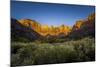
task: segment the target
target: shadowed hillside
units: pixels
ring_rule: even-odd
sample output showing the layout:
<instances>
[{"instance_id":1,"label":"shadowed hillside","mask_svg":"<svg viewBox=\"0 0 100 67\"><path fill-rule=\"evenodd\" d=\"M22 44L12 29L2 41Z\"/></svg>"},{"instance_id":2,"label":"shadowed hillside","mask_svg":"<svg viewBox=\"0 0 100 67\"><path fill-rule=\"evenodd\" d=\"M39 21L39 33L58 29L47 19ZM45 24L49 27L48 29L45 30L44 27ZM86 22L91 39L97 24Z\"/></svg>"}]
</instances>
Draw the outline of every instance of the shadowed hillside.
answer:
<instances>
[{"instance_id":1,"label":"shadowed hillside","mask_svg":"<svg viewBox=\"0 0 100 67\"><path fill-rule=\"evenodd\" d=\"M61 26L55 26L57 27L53 26L43 25L38 22L34 20L28 19L20 19L22 20L11 19L11 28L12 36L12 40L23 40L23 39L27 41L27 40L32 41L39 39L40 40L45 40L45 41L49 39L49 40L53 41L57 39L57 38L70 39L79 39L85 37L90 36L94 37L95 35L95 14L93 13L91 14L86 18L79 20L76 21L76 22L72 27L68 26L62 24Z\"/></svg>"},{"instance_id":2,"label":"shadowed hillside","mask_svg":"<svg viewBox=\"0 0 100 67\"><path fill-rule=\"evenodd\" d=\"M95 13L93 13L89 15L85 20L81 20L77 21L76 22L73 26L72 30L68 36L73 39L78 39L89 36L94 37L95 37Z\"/></svg>"},{"instance_id":3,"label":"shadowed hillside","mask_svg":"<svg viewBox=\"0 0 100 67\"><path fill-rule=\"evenodd\" d=\"M29 27L23 26L18 20L11 18L11 40L14 41L33 41L39 38L41 38L41 35Z\"/></svg>"}]
</instances>

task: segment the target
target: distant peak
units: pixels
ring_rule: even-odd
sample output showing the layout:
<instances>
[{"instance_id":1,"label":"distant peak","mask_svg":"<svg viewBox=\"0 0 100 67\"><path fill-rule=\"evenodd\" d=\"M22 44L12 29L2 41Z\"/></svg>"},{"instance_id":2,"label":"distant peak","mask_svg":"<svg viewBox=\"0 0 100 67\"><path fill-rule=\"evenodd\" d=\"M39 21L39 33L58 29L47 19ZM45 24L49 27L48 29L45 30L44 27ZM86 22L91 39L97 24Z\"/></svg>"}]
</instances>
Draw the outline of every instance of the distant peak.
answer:
<instances>
[{"instance_id":1,"label":"distant peak","mask_svg":"<svg viewBox=\"0 0 100 67\"><path fill-rule=\"evenodd\" d=\"M22 19L19 20L23 21L29 21L38 22L36 20L28 19L29 18L26 18Z\"/></svg>"}]
</instances>

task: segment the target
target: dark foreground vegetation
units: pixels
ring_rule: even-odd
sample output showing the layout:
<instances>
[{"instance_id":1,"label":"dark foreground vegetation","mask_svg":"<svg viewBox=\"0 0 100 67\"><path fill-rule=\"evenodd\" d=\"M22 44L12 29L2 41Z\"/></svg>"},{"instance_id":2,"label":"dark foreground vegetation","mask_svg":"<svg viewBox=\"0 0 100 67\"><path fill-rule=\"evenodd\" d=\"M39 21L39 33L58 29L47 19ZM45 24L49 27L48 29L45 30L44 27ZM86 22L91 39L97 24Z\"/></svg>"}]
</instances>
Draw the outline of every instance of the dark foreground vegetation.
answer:
<instances>
[{"instance_id":1,"label":"dark foreground vegetation","mask_svg":"<svg viewBox=\"0 0 100 67\"><path fill-rule=\"evenodd\" d=\"M95 39L93 38L88 37L78 40L74 41L76 40L73 40L61 43L40 43L40 44L37 42L30 42L26 43L22 42L12 42L11 45L11 49L12 47L11 51L12 55L11 53L11 62L12 66L16 66L31 65L47 64L61 63L65 63L78 62L91 61L95 61Z\"/></svg>"}]
</instances>

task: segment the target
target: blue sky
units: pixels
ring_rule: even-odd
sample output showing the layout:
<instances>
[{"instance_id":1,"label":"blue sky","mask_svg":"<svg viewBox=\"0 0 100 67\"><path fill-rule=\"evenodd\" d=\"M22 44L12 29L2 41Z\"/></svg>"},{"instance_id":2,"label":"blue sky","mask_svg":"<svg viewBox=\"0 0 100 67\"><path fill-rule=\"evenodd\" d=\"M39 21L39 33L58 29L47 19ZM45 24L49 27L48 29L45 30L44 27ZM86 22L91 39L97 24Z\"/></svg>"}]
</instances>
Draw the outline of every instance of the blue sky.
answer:
<instances>
[{"instance_id":1,"label":"blue sky","mask_svg":"<svg viewBox=\"0 0 100 67\"><path fill-rule=\"evenodd\" d=\"M33 2L29 2L15 1L11 1L11 17L17 19L30 19L35 20L40 23L42 24L51 25L58 26L63 24L67 25L72 26L77 20L84 19L90 14L94 12L95 12L95 8L94 6L90 6L74 5L58 4L43 3Z\"/></svg>"}]
</instances>

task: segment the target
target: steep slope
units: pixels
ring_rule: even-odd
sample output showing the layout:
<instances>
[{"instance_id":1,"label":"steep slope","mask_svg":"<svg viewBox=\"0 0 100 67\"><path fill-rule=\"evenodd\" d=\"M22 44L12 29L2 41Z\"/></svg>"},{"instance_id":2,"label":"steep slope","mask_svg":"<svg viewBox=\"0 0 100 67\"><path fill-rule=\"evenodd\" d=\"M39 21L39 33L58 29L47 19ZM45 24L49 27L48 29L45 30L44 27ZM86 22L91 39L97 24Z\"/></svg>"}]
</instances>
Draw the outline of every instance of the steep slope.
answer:
<instances>
[{"instance_id":1,"label":"steep slope","mask_svg":"<svg viewBox=\"0 0 100 67\"><path fill-rule=\"evenodd\" d=\"M50 39L57 38L67 38L65 37L73 38L77 39L78 37L78 39L81 38L88 36L96 37L95 36L95 13L90 14L87 18L83 19L85 20L80 20L76 21L76 23L72 26L74 27L70 27L66 25L54 26L43 25L34 20L28 19L20 19L22 20L11 19L11 31L12 35L10 36L12 36L12 40L17 40L15 39L19 40L17 39L21 40L26 39L30 41L31 40L42 39L40 38L45 39L47 39L52 38Z\"/></svg>"},{"instance_id":2,"label":"steep slope","mask_svg":"<svg viewBox=\"0 0 100 67\"><path fill-rule=\"evenodd\" d=\"M76 30L80 29L80 28L84 22L84 20L80 20L76 21L76 22L73 26L72 30Z\"/></svg>"},{"instance_id":3,"label":"steep slope","mask_svg":"<svg viewBox=\"0 0 100 67\"><path fill-rule=\"evenodd\" d=\"M69 37L77 39L78 38L82 38L88 36L95 37L95 13L93 13L89 15L85 20L81 20L80 22L80 20L76 22L73 26L71 33L70 32Z\"/></svg>"},{"instance_id":4,"label":"steep slope","mask_svg":"<svg viewBox=\"0 0 100 67\"><path fill-rule=\"evenodd\" d=\"M34 20L26 19L22 19L18 21L23 25L27 27L29 27L36 31L37 32L41 35L44 36L49 36L47 35L53 36L57 36L62 34L67 35L71 30L71 28L69 26L63 25L55 27L55 26L42 25Z\"/></svg>"},{"instance_id":5,"label":"steep slope","mask_svg":"<svg viewBox=\"0 0 100 67\"><path fill-rule=\"evenodd\" d=\"M11 18L11 40L14 41L32 41L37 39L42 36L40 36L40 35L29 27L23 26L18 20Z\"/></svg>"}]
</instances>

